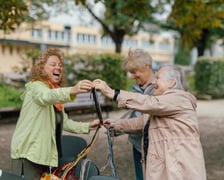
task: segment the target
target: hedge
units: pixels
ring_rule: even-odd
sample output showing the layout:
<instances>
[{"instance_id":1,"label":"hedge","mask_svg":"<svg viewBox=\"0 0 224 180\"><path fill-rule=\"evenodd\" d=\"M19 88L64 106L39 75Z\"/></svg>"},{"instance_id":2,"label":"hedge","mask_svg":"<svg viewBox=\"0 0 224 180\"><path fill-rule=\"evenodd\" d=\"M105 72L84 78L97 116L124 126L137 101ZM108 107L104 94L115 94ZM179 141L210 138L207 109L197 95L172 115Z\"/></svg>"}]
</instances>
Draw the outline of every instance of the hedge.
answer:
<instances>
[{"instance_id":1,"label":"hedge","mask_svg":"<svg viewBox=\"0 0 224 180\"><path fill-rule=\"evenodd\" d=\"M126 89L127 85L127 74L121 67L122 56L121 56L117 54L90 54L92 55L86 54L82 55L77 54L79 55L75 55L68 57L65 64L67 77L67 81L68 85L73 85L79 81L80 80L85 79L94 80L99 78L107 82L109 86L113 88L122 89Z\"/></svg>"},{"instance_id":2,"label":"hedge","mask_svg":"<svg viewBox=\"0 0 224 180\"><path fill-rule=\"evenodd\" d=\"M224 96L224 59L219 58L201 57L200 57L196 63L194 68L195 70L195 87L198 95L208 95L212 97L213 98L223 98Z\"/></svg>"}]
</instances>

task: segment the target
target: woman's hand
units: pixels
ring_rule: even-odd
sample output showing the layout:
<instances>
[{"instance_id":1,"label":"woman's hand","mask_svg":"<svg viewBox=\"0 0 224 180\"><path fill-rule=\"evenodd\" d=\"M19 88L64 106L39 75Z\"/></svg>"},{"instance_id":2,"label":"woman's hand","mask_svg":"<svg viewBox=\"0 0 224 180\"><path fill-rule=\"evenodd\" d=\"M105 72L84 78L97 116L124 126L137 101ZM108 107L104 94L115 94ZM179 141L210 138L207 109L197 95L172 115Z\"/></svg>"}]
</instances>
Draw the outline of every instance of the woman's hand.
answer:
<instances>
[{"instance_id":1,"label":"woman's hand","mask_svg":"<svg viewBox=\"0 0 224 180\"><path fill-rule=\"evenodd\" d=\"M104 120L103 125L107 128L114 128L114 121L109 119L105 119L107 120Z\"/></svg>"},{"instance_id":2,"label":"woman's hand","mask_svg":"<svg viewBox=\"0 0 224 180\"><path fill-rule=\"evenodd\" d=\"M92 130L96 129L96 128L101 126L100 120L98 119L94 120L89 123L89 129Z\"/></svg>"},{"instance_id":3,"label":"woman's hand","mask_svg":"<svg viewBox=\"0 0 224 180\"><path fill-rule=\"evenodd\" d=\"M113 99L114 95L114 90L111 88L110 87L106 82L99 79L97 79L93 81L95 88L95 89L99 90L106 96L111 99Z\"/></svg>"},{"instance_id":4,"label":"woman's hand","mask_svg":"<svg viewBox=\"0 0 224 180\"><path fill-rule=\"evenodd\" d=\"M76 94L88 92L92 90L93 87L94 89L94 83L88 80L82 80L80 81L75 85L71 88L70 95L76 95Z\"/></svg>"}]
</instances>

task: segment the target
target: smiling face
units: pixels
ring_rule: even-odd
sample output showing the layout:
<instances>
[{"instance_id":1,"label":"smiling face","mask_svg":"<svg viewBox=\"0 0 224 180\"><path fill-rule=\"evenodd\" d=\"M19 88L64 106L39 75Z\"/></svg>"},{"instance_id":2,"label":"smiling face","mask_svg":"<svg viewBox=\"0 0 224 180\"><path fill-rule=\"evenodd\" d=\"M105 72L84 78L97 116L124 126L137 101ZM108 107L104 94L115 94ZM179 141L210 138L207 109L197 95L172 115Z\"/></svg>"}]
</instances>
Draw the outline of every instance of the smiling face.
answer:
<instances>
[{"instance_id":1,"label":"smiling face","mask_svg":"<svg viewBox=\"0 0 224 180\"><path fill-rule=\"evenodd\" d=\"M161 68L156 75L156 77L154 81L153 80L153 85L155 89L154 94L155 96L163 94L166 90L170 89L174 86L176 81L174 80L176 79L170 79L167 77L167 73L165 68Z\"/></svg>"},{"instance_id":2,"label":"smiling face","mask_svg":"<svg viewBox=\"0 0 224 180\"><path fill-rule=\"evenodd\" d=\"M145 68L140 69L136 69L136 70L130 72L131 74L131 76L136 82L139 86L144 87L148 85L152 78L153 74L152 70L150 70L150 66L148 65L146 65Z\"/></svg>"},{"instance_id":3,"label":"smiling face","mask_svg":"<svg viewBox=\"0 0 224 180\"><path fill-rule=\"evenodd\" d=\"M44 74L46 74L49 81L54 84L60 84L61 80L62 80L63 72L63 66L62 61L58 58L60 57L56 56L52 55L53 56L49 56L44 66L43 70Z\"/></svg>"},{"instance_id":4,"label":"smiling face","mask_svg":"<svg viewBox=\"0 0 224 180\"><path fill-rule=\"evenodd\" d=\"M132 79L134 79L139 86L143 88L147 87L147 85L151 82L154 75L154 73L151 66L152 62L152 57L146 52L140 49L137 49L133 50L129 50L128 55L123 61L122 63L122 67L123 69L131 74Z\"/></svg>"}]
</instances>

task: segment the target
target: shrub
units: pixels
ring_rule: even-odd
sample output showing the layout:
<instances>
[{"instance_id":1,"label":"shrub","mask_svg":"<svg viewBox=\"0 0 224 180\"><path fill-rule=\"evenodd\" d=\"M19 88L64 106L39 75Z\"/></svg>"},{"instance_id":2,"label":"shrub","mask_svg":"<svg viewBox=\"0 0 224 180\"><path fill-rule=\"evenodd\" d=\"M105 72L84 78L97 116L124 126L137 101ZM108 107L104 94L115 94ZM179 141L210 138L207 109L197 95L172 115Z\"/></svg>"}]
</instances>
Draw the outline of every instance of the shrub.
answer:
<instances>
[{"instance_id":1,"label":"shrub","mask_svg":"<svg viewBox=\"0 0 224 180\"><path fill-rule=\"evenodd\" d=\"M67 79L68 85L73 85L79 81L79 80L86 79L93 80L98 78L103 80L107 82L110 87L114 88L125 89L126 87L127 81L126 72L124 72L121 68L121 56L116 54L98 54L94 55L75 55L69 58L66 63Z\"/></svg>"},{"instance_id":2,"label":"shrub","mask_svg":"<svg viewBox=\"0 0 224 180\"><path fill-rule=\"evenodd\" d=\"M213 98L220 98L224 97L224 59L213 58L201 57L201 59L200 57L195 65L195 87L197 91L197 94L208 95L209 95Z\"/></svg>"},{"instance_id":3,"label":"shrub","mask_svg":"<svg viewBox=\"0 0 224 180\"><path fill-rule=\"evenodd\" d=\"M14 88L10 86L3 83L0 83L0 107L6 107L11 106L20 107L22 103L22 102L21 98L20 100L21 92Z\"/></svg>"},{"instance_id":4,"label":"shrub","mask_svg":"<svg viewBox=\"0 0 224 180\"><path fill-rule=\"evenodd\" d=\"M69 58L65 64L67 73L67 82L70 86L75 84L76 83L80 80L85 79L93 80L97 79L101 79L107 82L109 86L115 89L126 89L127 87L127 73L121 69L121 62L122 58L120 55L116 54L98 54L90 55L86 54L84 55L75 55ZM111 102L107 97L106 101ZM114 107L116 107L115 104Z\"/></svg>"},{"instance_id":5,"label":"shrub","mask_svg":"<svg viewBox=\"0 0 224 180\"><path fill-rule=\"evenodd\" d=\"M175 55L175 60L174 58L175 64L184 65L189 65L190 63L190 51L187 49L181 46L179 46L177 53Z\"/></svg>"}]
</instances>

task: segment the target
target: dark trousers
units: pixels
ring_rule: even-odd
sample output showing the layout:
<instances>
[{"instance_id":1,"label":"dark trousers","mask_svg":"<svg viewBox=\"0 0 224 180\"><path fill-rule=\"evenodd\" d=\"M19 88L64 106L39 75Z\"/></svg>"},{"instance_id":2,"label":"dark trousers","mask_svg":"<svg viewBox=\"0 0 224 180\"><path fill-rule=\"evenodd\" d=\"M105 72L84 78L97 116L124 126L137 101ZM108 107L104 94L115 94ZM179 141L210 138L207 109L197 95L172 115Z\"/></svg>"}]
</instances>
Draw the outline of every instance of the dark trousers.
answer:
<instances>
[{"instance_id":1,"label":"dark trousers","mask_svg":"<svg viewBox=\"0 0 224 180\"><path fill-rule=\"evenodd\" d=\"M13 173L19 176L21 176L23 174L26 179L31 180L39 180L43 172L49 172L49 167L41 165L36 164L26 159L25 159L19 158L21 159L13 159L12 162L12 169Z\"/></svg>"},{"instance_id":2,"label":"dark trousers","mask_svg":"<svg viewBox=\"0 0 224 180\"><path fill-rule=\"evenodd\" d=\"M143 180L143 174L141 160L142 162L142 157L141 152L140 152L135 148L133 146L133 152L134 164L135 168L136 180Z\"/></svg>"}]
</instances>

